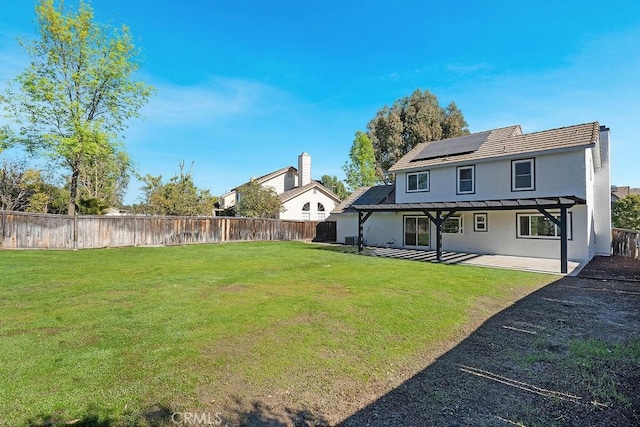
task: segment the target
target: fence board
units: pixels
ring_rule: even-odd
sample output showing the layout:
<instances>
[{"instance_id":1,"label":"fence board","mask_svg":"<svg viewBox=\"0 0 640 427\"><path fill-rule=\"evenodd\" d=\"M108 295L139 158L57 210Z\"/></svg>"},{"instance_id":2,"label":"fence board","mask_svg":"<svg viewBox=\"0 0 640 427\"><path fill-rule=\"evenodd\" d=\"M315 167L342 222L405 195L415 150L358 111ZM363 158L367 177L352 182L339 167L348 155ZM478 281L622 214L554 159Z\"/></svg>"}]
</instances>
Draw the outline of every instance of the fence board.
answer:
<instances>
[{"instance_id":1,"label":"fence board","mask_svg":"<svg viewBox=\"0 0 640 427\"><path fill-rule=\"evenodd\" d=\"M3 211L1 221L0 247L6 249L76 249L127 246L161 246L166 245L215 243L231 241L282 240L296 240L335 241L335 223L327 223L315 221L297 221L245 218L217 217L170 217L148 216L77 216L34 214L21 212ZM331 229L334 233L331 240Z\"/></svg>"},{"instance_id":2,"label":"fence board","mask_svg":"<svg viewBox=\"0 0 640 427\"><path fill-rule=\"evenodd\" d=\"M612 228L612 244L613 254L616 255L638 259L640 259L640 231L615 228Z\"/></svg>"}]
</instances>

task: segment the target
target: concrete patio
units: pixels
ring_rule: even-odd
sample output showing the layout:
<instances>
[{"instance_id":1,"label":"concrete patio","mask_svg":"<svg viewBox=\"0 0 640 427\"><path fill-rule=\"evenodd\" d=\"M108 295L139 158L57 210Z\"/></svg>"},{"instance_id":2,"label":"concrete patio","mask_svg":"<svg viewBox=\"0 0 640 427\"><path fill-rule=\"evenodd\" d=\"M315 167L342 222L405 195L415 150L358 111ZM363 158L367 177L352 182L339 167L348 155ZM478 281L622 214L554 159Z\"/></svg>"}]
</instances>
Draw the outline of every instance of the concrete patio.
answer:
<instances>
[{"instance_id":1,"label":"concrete patio","mask_svg":"<svg viewBox=\"0 0 640 427\"><path fill-rule=\"evenodd\" d=\"M460 264L494 268L510 269L562 275L560 259L553 259L497 255L451 252L443 252L442 257L442 263L449 264ZM410 260L428 262L438 262L436 258L436 251L432 250L418 250L390 248L366 247L364 252L366 255ZM576 262L568 261L568 276L574 276L578 274L585 264Z\"/></svg>"}]
</instances>

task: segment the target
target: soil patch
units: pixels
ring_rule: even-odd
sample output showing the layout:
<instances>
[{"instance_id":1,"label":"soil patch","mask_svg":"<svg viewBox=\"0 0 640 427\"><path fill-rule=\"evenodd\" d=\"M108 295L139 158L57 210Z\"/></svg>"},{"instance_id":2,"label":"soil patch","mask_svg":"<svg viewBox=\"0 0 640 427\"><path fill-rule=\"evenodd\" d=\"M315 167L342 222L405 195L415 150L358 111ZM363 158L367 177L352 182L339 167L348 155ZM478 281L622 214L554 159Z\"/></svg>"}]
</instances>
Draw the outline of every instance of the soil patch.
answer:
<instances>
[{"instance_id":1,"label":"soil patch","mask_svg":"<svg viewBox=\"0 0 640 427\"><path fill-rule=\"evenodd\" d=\"M640 260L626 257L616 256L605 257L603 256L597 256L579 273L578 277L586 277L603 279L640 281Z\"/></svg>"},{"instance_id":2,"label":"soil patch","mask_svg":"<svg viewBox=\"0 0 640 427\"><path fill-rule=\"evenodd\" d=\"M640 425L640 283L615 279L640 279L640 261L627 259L599 257L586 267L582 274L591 277L599 273L603 279L565 277L524 298L491 318L458 345L416 375L343 420L341 426L437 425L458 426L468 425L503 426L575 426Z\"/></svg>"}]
</instances>

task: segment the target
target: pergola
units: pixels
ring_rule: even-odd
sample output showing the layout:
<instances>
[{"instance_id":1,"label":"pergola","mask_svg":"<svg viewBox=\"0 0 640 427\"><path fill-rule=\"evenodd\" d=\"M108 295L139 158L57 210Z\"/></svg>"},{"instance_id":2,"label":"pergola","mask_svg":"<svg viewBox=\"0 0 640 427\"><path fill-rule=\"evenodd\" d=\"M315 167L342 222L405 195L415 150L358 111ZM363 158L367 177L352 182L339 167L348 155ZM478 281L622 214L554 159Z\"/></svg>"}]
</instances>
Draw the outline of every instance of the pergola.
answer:
<instances>
[{"instance_id":1,"label":"pergola","mask_svg":"<svg viewBox=\"0 0 640 427\"><path fill-rule=\"evenodd\" d=\"M413 203L363 204L350 206L358 213L358 251L363 252L363 226L367 219L375 212L422 212L436 225L436 253L438 261L442 261L442 224L455 213L469 211L495 211L533 209L537 210L560 229L561 273L566 274L568 270L568 230L567 213L570 208L578 204L585 204L585 200L574 196L557 197L488 200L478 201L431 202ZM559 210L561 215L558 219L548 211L550 210Z\"/></svg>"}]
</instances>

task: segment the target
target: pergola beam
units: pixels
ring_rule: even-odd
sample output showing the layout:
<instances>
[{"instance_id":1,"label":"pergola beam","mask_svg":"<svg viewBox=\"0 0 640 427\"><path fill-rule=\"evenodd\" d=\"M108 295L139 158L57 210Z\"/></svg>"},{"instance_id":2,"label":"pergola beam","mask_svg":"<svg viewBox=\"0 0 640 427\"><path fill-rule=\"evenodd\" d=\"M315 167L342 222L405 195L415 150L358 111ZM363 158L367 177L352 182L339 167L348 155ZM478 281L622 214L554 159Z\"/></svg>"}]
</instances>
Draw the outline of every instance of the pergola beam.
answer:
<instances>
[{"instance_id":1,"label":"pergola beam","mask_svg":"<svg viewBox=\"0 0 640 427\"><path fill-rule=\"evenodd\" d=\"M522 199L508 199L462 202L397 203L387 204L352 205L351 207L358 213L358 251L362 253L364 244L363 237L363 225L373 212L423 212L436 226L436 249L438 261L442 261L442 224L457 212L478 211L507 211L536 209L560 229L560 250L561 272L566 275L568 271L568 209L577 204L585 204L586 200L574 196ZM553 209L560 209L560 219L548 212ZM435 211L435 216L431 213Z\"/></svg>"}]
</instances>

